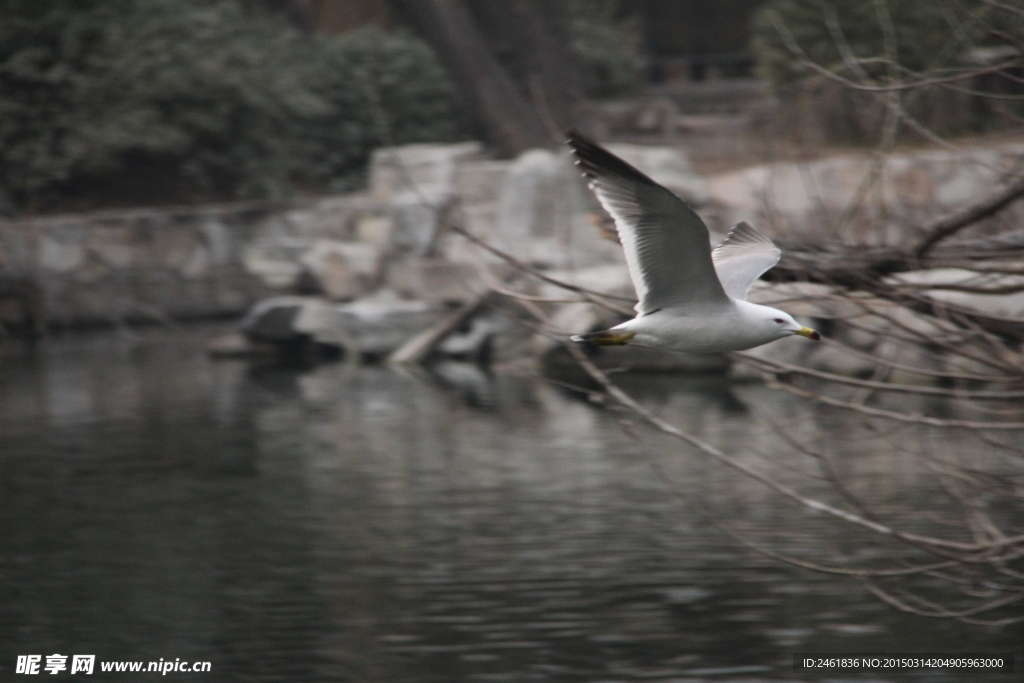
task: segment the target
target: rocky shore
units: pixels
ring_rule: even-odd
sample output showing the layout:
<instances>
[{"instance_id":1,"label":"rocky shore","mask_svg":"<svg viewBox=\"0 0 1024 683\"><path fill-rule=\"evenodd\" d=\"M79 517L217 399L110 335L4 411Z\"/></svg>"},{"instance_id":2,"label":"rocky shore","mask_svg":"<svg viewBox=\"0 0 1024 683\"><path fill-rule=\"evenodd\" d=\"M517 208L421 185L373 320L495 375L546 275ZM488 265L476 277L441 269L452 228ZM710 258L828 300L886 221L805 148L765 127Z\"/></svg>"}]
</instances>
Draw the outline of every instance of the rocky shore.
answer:
<instances>
[{"instance_id":1,"label":"rocky shore","mask_svg":"<svg viewBox=\"0 0 1024 683\"><path fill-rule=\"evenodd\" d=\"M38 331L48 326L239 315L239 333L212 342L211 353L224 356L298 351L407 363L442 357L491 362L568 363L560 338L616 323L617 315L539 279L524 276L507 262L463 236L467 232L549 278L612 295L626 309L633 291L613 230L564 152L534 149L509 162L490 158L478 142L379 149L373 156L366 191L312 200L286 207L252 204L104 212L0 223L0 325ZM736 220L749 220L771 236L884 242L907 225L981 194L993 181L996 168L1019 148L978 149L968 159L943 150L893 157L880 173L872 210L848 212L870 169L870 159L853 154L805 164L763 165L706 179L695 172L685 154L676 148L611 143L608 148L687 200L704 216L717 241ZM828 322L856 314L829 300L828 286L792 284L757 286L753 299L780 305L866 355L861 361L830 346L776 343L756 351L760 356L853 375L867 373L887 330L860 331ZM603 350L596 360L607 368L721 373L731 366L725 357L696 357L629 348ZM1024 294L954 294L936 291L936 296L958 296L958 303L1024 319ZM532 296L550 321L543 333L526 319L506 288ZM903 275L920 284L958 282L971 273L931 270ZM900 325L931 324L902 309L894 311Z\"/></svg>"}]
</instances>

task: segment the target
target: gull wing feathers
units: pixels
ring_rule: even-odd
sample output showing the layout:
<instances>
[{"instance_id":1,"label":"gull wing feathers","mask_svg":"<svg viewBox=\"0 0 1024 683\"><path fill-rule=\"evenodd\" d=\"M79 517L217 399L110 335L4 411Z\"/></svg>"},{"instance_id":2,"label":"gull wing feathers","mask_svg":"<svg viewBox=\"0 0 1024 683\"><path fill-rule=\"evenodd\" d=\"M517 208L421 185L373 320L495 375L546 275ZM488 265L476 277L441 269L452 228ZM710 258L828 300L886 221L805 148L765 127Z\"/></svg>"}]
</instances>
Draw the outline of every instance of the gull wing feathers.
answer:
<instances>
[{"instance_id":1,"label":"gull wing feathers","mask_svg":"<svg viewBox=\"0 0 1024 683\"><path fill-rule=\"evenodd\" d=\"M745 301L752 283L779 261L782 253L773 242L745 222L740 222L731 230L726 238L712 253L713 262L719 280L726 293L732 298Z\"/></svg>"},{"instance_id":2,"label":"gull wing feathers","mask_svg":"<svg viewBox=\"0 0 1024 683\"><path fill-rule=\"evenodd\" d=\"M571 130L568 141L577 163L603 207L613 217L639 301L635 308L641 316L665 307L690 305L703 306L729 303L712 262L709 233L701 218L683 201L632 166L576 132Z\"/></svg>"}]
</instances>

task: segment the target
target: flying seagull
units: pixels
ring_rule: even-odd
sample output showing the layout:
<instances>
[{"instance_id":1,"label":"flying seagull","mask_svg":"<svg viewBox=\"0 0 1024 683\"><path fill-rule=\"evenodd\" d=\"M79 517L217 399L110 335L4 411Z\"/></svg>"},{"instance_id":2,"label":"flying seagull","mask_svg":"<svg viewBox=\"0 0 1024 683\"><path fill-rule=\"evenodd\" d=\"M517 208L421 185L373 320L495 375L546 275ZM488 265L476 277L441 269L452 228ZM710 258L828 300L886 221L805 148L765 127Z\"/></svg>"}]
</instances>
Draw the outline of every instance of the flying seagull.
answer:
<instances>
[{"instance_id":1,"label":"flying seagull","mask_svg":"<svg viewBox=\"0 0 1024 683\"><path fill-rule=\"evenodd\" d=\"M685 202L629 164L573 130L567 141L581 170L602 206L613 218L639 302L635 305L636 317L607 330L573 336L571 340L603 346L633 344L677 351L708 353L748 349L795 334L819 341L821 336L780 310L746 301L752 282L777 263L782 254L775 244L744 221L734 226L723 243L712 251L708 229L699 216Z\"/></svg>"}]
</instances>

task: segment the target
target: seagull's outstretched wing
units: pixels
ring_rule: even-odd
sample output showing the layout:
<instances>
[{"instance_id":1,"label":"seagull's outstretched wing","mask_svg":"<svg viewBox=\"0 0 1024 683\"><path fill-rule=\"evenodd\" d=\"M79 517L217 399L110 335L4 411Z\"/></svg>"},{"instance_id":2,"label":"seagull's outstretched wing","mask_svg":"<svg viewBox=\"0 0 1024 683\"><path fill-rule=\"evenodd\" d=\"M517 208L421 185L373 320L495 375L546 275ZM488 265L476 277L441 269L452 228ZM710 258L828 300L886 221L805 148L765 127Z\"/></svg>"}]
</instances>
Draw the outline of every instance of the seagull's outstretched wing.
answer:
<instances>
[{"instance_id":1,"label":"seagull's outstretched wing","mask_svg":"<svg viewBox=\"0 0 1024 683\"><path fill-rule=\"evenodd\" d=\"M709 233L703 221L686 203L633 167L575 131L570 131L568 142L580 168L603 206L613 218L625 253L628 268L639 300L636 309L640 316L668 306L702 306L729 303L712 263Z\"/></svg>"},{"instance_id":2,"label":"seagull's outstretched wing","mask_svg":"<svg viewBox=\"0 0 1024 683\"><path fill-rule=\"evenodd\" d=\"M727 294L734 299L745 300L752 283L779 261L782 253L773 242L745 222L739 222L729 233L725 240L713 250L712 257L719 281Z\"/></svg>"}]
</instances>

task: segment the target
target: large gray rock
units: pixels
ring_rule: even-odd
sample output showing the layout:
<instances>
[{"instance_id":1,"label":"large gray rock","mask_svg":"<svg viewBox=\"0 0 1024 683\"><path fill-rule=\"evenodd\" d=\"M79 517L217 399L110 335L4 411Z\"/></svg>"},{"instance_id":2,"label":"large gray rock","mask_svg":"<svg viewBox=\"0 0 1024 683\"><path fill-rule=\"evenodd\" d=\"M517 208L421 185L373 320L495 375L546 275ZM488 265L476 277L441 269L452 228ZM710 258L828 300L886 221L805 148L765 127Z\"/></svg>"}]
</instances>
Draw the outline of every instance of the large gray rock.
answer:
<instances>
[{"instance_id":1,"label":"large gray rock","mask_svg":"<svg viewBox=\"0 0 1024 683\"><path fill-rule=\"evenodd\" d=\"M488 285L483 279L478 268L472 264L463 262L455 262L442 258L426 258L408 257L390 262L387 272L387 286L406 298L442 303L464 303L487 291Z\"/></svg>"},{"instance_id":2,"label":"large gray rock","mask_svg":"<svg viewBox=\"0 0 1024 683\"><path fill-rule=\"evenodd\" d=\"M462 163L458 166L455 178L456 192L462 205L473 205L493 203L497 201L501 185L512 163L508 161L484 160L475 160Z\"/></svg>"},{"instance_id":3,"label":"large gray rock","mask_svg":"<svg viewBox=\"0 0 1024 683\"><path fill-rule=\"evenodd\" d=\"M335 304L317 297L282 296L263 300L252 308L241 324L242 331L250 340L281 345L297 344L309 342L342 349L363 356L385 356L413 336L438 321L446 312L445 308L427 302L402 300L385 291L371 297L367 297L345 304Z\"/></svg>"},{"instance_id":4,"label":"large gray rock","mask_svg":"<svg viewBox=\"0 0 1024 683\"><path fill-rule=\"evenodd\" d=\"M318 302L307 297L284 296L265 299L254 305L239 324L243 334L252 341L276 344L290 344L302 341L306 333L297 328L296 321L300 313L306 306L314 305Z\"/></svg>"},{"instance_id":5,"label":"large gray rock","mask_svg":"<svg viewBox=\"0 0 1024 683\"><path fill-rule=\"evenodd\" d=\"M244 247L241 258L243 266L247 272L259 278L266 285L277 290L293 290L297 284L305 269L301 261L302 256L309 247L309 241L293 238L280 238L272 241L268 240L254 242Z\"/></svg>"},{"instance_id":6,"label":"large gray rock","mask_svg":"<svg viewBox=\"0 0 1024 683\"><path fill-rule=\"evenodd\" d=\"M446 313L446 308L425 301L403 300L384 292L377 295L334 307L336 318L315 338L325 342L329 339L352 352L375 357L385 357L413 336L439 321Z\"/></svg>"},{"instance_id":7,"label":"large gray rock","mask_svg":"<svg viewBox=\"0 0 1024 683\"><path fill-rule=\"evenodd\" d=\"M471 141L453 144L417 144L377 149L372 155L370 165L370 193L378 200L391 202L401 195L419 195L432 201L455 194L455 182L458 169L461 164L486 159L480 142Z\"/></svg>"},{"instance_id":8,"label":"large gray rock","mask_svg":"<svg viewBox=\"0 0 1024 683\"><path fill-rule=\"evenodd\" d=\"M486 160L481 142L464 142L453 144L419 144L377 149L372 156L370 166L370 192L372 197L387 204L393 224L392 246L400 250L423 256L433 255L442 231L446 214L456 202L459 195L458 181L461 167L471 163L479 163Z\"/></svg>"},{"instance_id":9,"label":"large gray rock","mask_svg":"<svg viewBox=\"0 0 1024 683\"><path fill-rule=\"evenodd\" d=\"M354 224L354 239L360 242L372 244L382 249L386 249L390 247L393 241L396 228L394 218L390 215L378 215L370 214L359 217Z\"/></svg>"},{"instance_id":10,"label":"large gray rock","mask_svg":"<svg viewBox=\"0 0 1024 683\"><path fill-rule=\"evenodd\" d=\"M348 300L356 298L374 290L381 280L384 260L384 253L380 247L370 243L346 242L335 240L318 240L300 256L301 263L316 277L326 297L335 300Z\"/></svg>"},{"instance_id":11,"label":"large gray rock","mask_svg":"<svg viewBox=\"0 0 1024 683\"><path fill-rule=\"evenodd\" d=\"M469 319L466 324L446 335L437 345L433 351L438 356L474 361L488 365L495 357L496 341L499 337L523 333L508 317L491 309L485 309Z\"/></svg>"},{"instance_id":12,"label":"large gray rock","mask_svg":"<svg viewBox=\"0 0 1024 683\"><path fill-rule=\"evenodd\" d=\"M328 297L339 301L355 298L373 290L381 281L385 250L373 243L296 237L276 237L257 241L245 247L242 258L243 265L249 273L257 276L267 285L281 291L300 291L309 289L299 286L312 277Z\"/></svg>"},{"instance_id":13,"label":"large gray rock","mask_svg":"<svg viewBox=\"0 0 1024 683\"><path fill-rule=\"evenodd\" d=\"M601 239L589 215L600 210L567 154L555 154L547 150L536 149L527 151L513 162L503 180L499 191L493 232L487 236L493 243L522 260L547 267L563 267L570 264L584 266L615 261L621 257L618 245Z\"/></svg>"},{"instance_id":14,"label":"large gray rock","mask_svg":"<svg viewBox=\"0 0 1024 683\"><path fill-rule=\"evenodd\" d=\"M381 216L389 214L387 203L368 193L363 192L329 196L303 202L300 206L284 212L281 216L287 235L309 239L336 239L343 240L352 239L355 225L364 216Z\"/></svg>"},{"instance_id":15,"label":"large gray rock","mask_svg":"<svg viewBox=\"0 0 1024 683\"><path fill-rule=\"evenodd\" d=\"M415 192L397 194L392 198L390 209L395 226L390 245L395 250L424 257L433 255L443 231L445 218L456 202L455 194L425 195Z\"/></svg>"}]
</instances>

